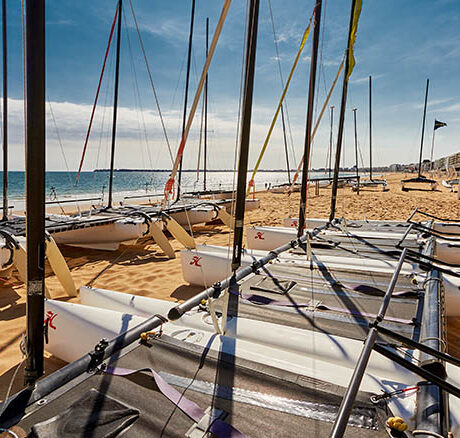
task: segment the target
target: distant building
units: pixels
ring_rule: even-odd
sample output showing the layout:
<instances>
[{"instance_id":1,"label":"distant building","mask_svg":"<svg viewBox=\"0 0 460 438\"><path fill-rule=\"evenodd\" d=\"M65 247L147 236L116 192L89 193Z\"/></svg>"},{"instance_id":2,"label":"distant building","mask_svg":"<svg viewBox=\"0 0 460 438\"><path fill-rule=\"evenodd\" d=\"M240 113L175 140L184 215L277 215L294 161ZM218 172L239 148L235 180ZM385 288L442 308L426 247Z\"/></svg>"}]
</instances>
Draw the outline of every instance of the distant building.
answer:
<instances>
[{"instance_id":1,"label":"distant building","mask_svg":"<svg viewBox=\"0 0 460 438\"><path fill-rule=\"evenodd\" d=\"M389 166L388 167L391 172L395 172L404 170L404 166L400 164L392 164Z\"/></svg>"}]
</instances>

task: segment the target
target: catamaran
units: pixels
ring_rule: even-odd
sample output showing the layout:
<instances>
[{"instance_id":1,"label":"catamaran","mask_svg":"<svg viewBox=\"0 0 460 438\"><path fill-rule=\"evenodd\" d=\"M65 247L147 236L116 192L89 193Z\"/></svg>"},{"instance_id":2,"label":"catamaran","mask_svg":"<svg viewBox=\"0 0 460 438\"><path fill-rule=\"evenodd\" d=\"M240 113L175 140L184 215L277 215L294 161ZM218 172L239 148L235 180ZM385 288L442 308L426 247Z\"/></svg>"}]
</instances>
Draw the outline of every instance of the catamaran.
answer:
<instances>
[{"instance_id":1,"label":"catamaran","mask_svg":"<svg viewBox=\"0 0 460 438\"><path fill-rule=\"evenodd\" d=\"M377 244L354 238L353 242L372 255L368 258L393 263L390 270L382 273L369 268L358 276L346 268L330 269L327 264L312 270L277 269L271 262L290 249L305 246L327 223L241 268L244 206L258 22L259 0L248 1L246 56L235 228L230 276L179 305L112 291L82 288L80 305L49 300L44 303L44 283L40 245L44 240L44 219L39 210L29 210L28 219L37 226L28 235L28 322L25 377L29 387L0 405L0 425L8 435L62 436L71 433L80 436L179 436L202 437L210 434L219 437L320 435L382 437L406 432L416 436L445 436L458 433L460 422L460 361L444 352L444 305L441 273L428 257L432 243L405 242L390 261ZM44 0L27 0L28 38L35 41L34 51L28 50L28 84L44 87ZM44 130L28 122L28 134L36 134L34 146L28 152L42 158L34 173L28 168L28 207L31 200L45 201L39 182L44 180ZM43 371L44 306L47 349L72 363L36 383ZM352 0L346 69L349 69L362 1ZM44 122L44 97L30 92L28 101L29 115ZM316 0L313 18L314 30L313 47L318 48L322 1ZM311 123L317 51L313 50L308 111ZM417 227L431 228L411 220L407 236ZM307 139L311 138L311 124L307 123Z\"/></svg>"}]
</instances>

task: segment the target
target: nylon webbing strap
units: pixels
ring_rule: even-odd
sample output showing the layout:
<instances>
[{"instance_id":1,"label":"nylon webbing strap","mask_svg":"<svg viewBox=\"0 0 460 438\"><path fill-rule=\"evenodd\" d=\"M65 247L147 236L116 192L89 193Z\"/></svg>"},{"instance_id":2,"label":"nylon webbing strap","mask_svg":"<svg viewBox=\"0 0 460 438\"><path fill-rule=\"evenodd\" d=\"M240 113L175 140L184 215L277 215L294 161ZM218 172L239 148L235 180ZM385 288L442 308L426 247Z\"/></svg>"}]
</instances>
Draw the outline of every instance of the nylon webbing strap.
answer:
<instances>
[{"instance_id":1,"label":"nylon webbing strap","mask_svg":"<svg viewBox=\"0 0 460 438\"><path fill-rule=\"evenodd\" d=\"M160 392L184 413L197 423L206 415L205 411L195 403L187 398L170 385L156 372L150 368L144 368L135 370L119 367L114 367L108 366L100 370L106 373L113 375L125 377L142 372L149 372L151 373ZM232 426L216 418L207 431L220 438L243 438L246 437Z\"/></svg>"}]
</instances>

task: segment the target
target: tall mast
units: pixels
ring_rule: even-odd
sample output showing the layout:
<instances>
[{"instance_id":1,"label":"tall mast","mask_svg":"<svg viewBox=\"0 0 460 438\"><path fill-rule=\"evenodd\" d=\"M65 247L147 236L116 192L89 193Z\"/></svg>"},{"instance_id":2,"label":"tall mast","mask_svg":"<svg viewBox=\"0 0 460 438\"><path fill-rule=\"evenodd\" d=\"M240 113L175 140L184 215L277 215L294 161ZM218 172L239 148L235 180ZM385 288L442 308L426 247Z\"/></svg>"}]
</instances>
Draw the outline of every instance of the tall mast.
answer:
<instances>
[{"instance_id":1,"label":"tall mast","mask_svg":"<svg viewBox=\"0 0 460 438\"><path fill-rule=\"evenodd\" d=\"M207 162L207 114L208 82L208 73L206 73L206 76L204 88L204 102L205 106L204 111L205 109L204 122L204 183L203 187L206 192ZM206 59L208 56L208 52L209 30L209 16L206 19Z\"/></svg>"},{"instance_id":2,"label":"tall mast","mask_svg":"<svg viewBox=\"0 0 460 438\"><path fill-rule=\"evenodd\" d=\"M244 226L244 221L248 159L253 95L255 67L257 39L259 7L259 0L250 0L247 28L246 59L245 64L244 87L240 141L237 188L233 249L232 262L232 271L234 272L241 266L241 256Z\"/></svg>"},{"instance_id":3,"label":"tall mast","mask_svg":"<svg viewBox=\"0 0 460 438\"><path fill-rule=\"evenodd\" d=\"M353 23L355 12L355 8L358 0L352 0L352 4L350 18L349 31L346 54L346 58L341 103L337 141L333 181L331 199L331 208L329 221L331 222L335 217L335 212L337 195L338 181L343 135L344 122L347 96L348 82L350 71L350 67L353 68L350 64L350 55L354 41L352 41Z\"/></svg>"},{"instance_id":4,"label":"tall mast","mask_svg":"<svg viewBox=\"0 0 460 438\"><path fill-rule=\"evenodd\" d=\"M182 134L182 139L184 136L186 126L187 106L188 96L189 82L191 63L192 44L193 36L194 19L195 11L195 0L192 0L192 4L190 24L189 38L188 51L187 63L186 78L185 92L184 103L183 115ZM180 198L181 182L182 169L183 155L180 160L178 179L177 196L177 200Z\"/></svg>"},{"instance_id":5,"label":"tall mast","mask_svg":"<svg viewBox=\"0 0 460 438\"><path fill-rule=\"evenodd\" d=\"M356 113L357 109L355 108L353 109L354 119L354 129L355 149L355 159L356 173L356 177L360 176L359 175L358 166L358 149L357 130L357 126Z\"/></svg>"},{"instance_id":6,"label":"tall mast","mask_svg":"<svg viewBox=\"0 0 460 438\"><path fill-rule=\"evenodd\" d=\"M306 128L304 150L304 159L302 176L301 197L299 211L299 218L297 236L301 237L303 233L306 214L307 182L308 171L310 164L310 152L311 148L313 111L317 64L321 15L322 0L316 0L313 19L314 31L312 45L312 53L310 69L310 77L308 102Z\"/></svg>"},{"instance_id":7,"label":"tall mast","mask_svg":"<svg viewBox=\"0 0 460 438\"><path fill-rule=\"evenodd\" d=\"M370 174L369 176L371 181L373 179L372 170L373 169L372 162L372 78L370 74L369 79L369 150L370 170Z\"/></svg>"},{"instance_id":8,"label":"tall mast","mask_svg":"<svg viewBox=\"0 0 460 438\"><path fill-rule=\"evenodd\" d=\"M3 55L3 220L8 220L8 137L7 132L8 126L7 83L7 31L6 8L6 0L2 0L2 33Z\"/></svg>"},{"instance_id":9,"label":"tall mast","mask_svg":"<svg viewBox=\"0 0 460 438\"><path fill-rule=\"evenodd\" d=\"M426 89L424 105L423 119L422 126L422 132L420 149L419 162L418 173L418 177L422 177L421 173L422 157L423 150L424 134L426 117L427 103L428 94L429 86L429 79L427 79Z\"/></svg>"},{"instance_id":10,"label":"tall mast","mask_svg":"<svg viewBox=\"0 0 460 438\"><path fill-rule=\"evenodd\" d=\"M328 173L329 179L331 176L332 157L333 145L333 122L334 106L330 106L331 114L330 133L329 152L329 158Z\"/></svg>"},{"instance_id":11,"label":"tall mast","mask_svg":"<svg viewBox=\"0 0 460 438\"><path fill-rule=\"evenodd\" d=\"M44 293L45 213L45 0L26 0L26 54L27 58L26 89L27 102L26 111L26 212L27 278L27 305L26 318L27 322L26 341L26 363L24 373L25 385L32 385L43 374L44 368L43 352L44 348Z\"/></svg>"},{"instance_id":12,"label":"tall mast","mask_svg":"<svg viewBox=\"0 0 460 438\"><path fill-rule=\"evenodd\" d=\"M111 155L110 170L109 186L108 201L108 208L112 208L113 194L113 185L114 163L115 147L116 135L117 115L118 99L119 77L120 48L121 42L121 31L122 9L122 0L119 0L118 5L118 15L117 38L116 61L115 73L114 96L113 118L112 135Z\"/></svg>"},{"instance_id":13,"label":"tall mast","mask_svg":"<svg viewBox=\"0 0 460 438\"><path fill-rule=\"evenodd\" d=\"M288 148L287 140L285 123L284 112L284 105L281 105L281 116L283 132L284 144L286 161L288 180L289 184L291 184L290 169L289 159Z\"/></svg>"}]
</instances>

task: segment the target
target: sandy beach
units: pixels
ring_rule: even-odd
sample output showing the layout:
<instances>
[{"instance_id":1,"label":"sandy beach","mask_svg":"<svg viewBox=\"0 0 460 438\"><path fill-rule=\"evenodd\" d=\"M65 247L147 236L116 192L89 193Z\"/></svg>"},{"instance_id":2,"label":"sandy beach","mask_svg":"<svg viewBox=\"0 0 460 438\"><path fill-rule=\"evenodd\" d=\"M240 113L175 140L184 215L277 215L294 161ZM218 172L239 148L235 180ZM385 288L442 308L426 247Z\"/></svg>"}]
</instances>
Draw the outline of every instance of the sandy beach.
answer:
<instances>
[{"instance_id":1,"label":"sandy beach","mask_svg":"<svg viewBox=\"0 0 460 438\"><path fill-rule=\"evenodd\" d=\"M117 252L107 252L65 247L60 247L70 268L77 287L90 284L96 287L116 290L129 293L175 301L183 301L201 290L190 286L183 281L179 253L181 246L178 242L170 240L178 256L170 261L152 241L144 240L132 246L122 246ZM339 189L336 216L351 219L405 220L416 207L441 217L454 219L460 217L460 202L457 198L457 193L451 193L439 184L437 191L401 191L400 180L409 174L386 174L390 191L383 192L379 189L361 190L359 195L347 188ZM11 380L21 360L19 345L25 329L25 287L13 272L12 278L1 281L0 301L0 399L4 398ZM245 225L281 225L284 218L298 215L299 194L287 195L262 192L256 194L261 201L261 209L246 213ZM233 237L226 227L219 225L194 227L193 234L198 244L230 245ZM313 187L309 190L308 217L329 217L331 189L322 189L317 197ZM460 357L460 349L454 347L460 338L460 321L451 319L448 323L449 350ZM47 269L46 284L53 298L67 300L55 276ZM47 374L60 367L65 363L52 357L46 357ZM11 394L23 388L22 367L20 367L12 385ZM78 297L71 301L78 302Z\"/></svg>"}]
</instances>

